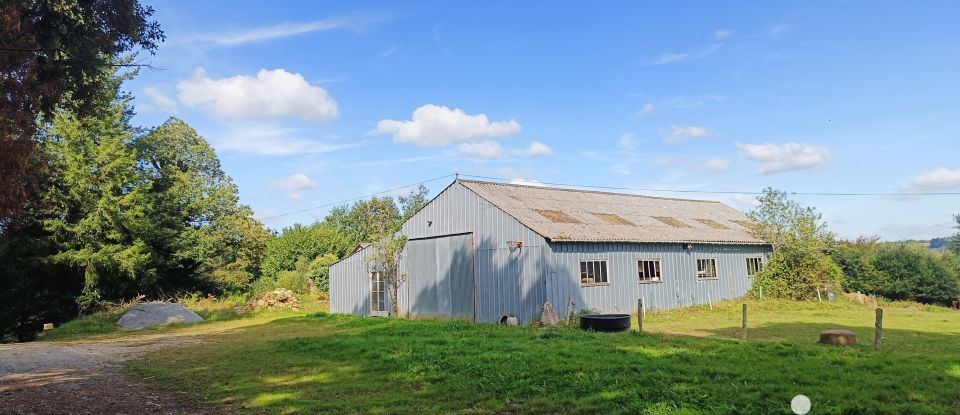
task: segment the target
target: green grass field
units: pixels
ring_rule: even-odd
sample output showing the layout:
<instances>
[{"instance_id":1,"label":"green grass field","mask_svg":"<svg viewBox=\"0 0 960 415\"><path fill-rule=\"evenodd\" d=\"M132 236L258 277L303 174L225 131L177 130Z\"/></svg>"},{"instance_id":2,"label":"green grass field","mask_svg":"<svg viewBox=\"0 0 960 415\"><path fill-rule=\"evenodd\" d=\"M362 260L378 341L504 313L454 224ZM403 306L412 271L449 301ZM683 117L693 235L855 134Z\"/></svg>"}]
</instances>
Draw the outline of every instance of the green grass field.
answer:
<instances>
[{"instance_id":1,"label":"green grass field","mask_svg":"<svg viewBox=\"0 0 960 415\"><path fill-rule=\"evenodd\" d=\"M789 402L798 393L811 397L814 413L960 413L960 311L901 304L886 307L884 352L872 350L873 309L849 302L828 303L750 302L750 341L728 340L740 336L740 303L722 303L712 310L702 307L646 316L645 327L655 333L601 334L566 328L508 327L470 323L333 316L323 313L267 319L208 334L201 344L159 351L129 365L129 372L196 395L199 399L227 405L239 412L318 413L790 413ZM814 344L821 328L852 328L866 346L843 348Z\"/></svg>"}]
</instances>

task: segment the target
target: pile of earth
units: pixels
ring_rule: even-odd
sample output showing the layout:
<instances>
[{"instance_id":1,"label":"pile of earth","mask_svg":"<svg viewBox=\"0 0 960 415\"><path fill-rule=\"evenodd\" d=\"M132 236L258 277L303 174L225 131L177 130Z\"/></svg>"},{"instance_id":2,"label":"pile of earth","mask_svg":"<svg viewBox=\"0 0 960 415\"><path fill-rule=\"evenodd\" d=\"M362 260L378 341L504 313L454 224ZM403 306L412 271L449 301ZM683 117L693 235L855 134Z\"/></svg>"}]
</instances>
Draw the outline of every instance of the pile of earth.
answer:
<instances>
[{"instance_id":1,"label":"pile of earth","mask_svg":"<svg viewBox=\"0 0 960 415\"><path fill-rule=\"evenodd\" d=\"M283 288L279 288L272 291L265 292L255 296L249 300L246 304L237 307L236 311L240 314L244 314L261 310L300 310L300 300L291 290Z\"/></svg>"},{"instance_id":2,"label":"pile of earth","mask_svg":"<svg viewBox=\"0 0 960 415\"><path fill-rule=\"evenodd\" d=\"M133 306L124 313L116 323L121 329L128 330L139 329L147 327L177 323L191 323L203 321L202 317L180 304L174 303L155 302L153 303L144 303Z\"/></svg>"}]
</instances>

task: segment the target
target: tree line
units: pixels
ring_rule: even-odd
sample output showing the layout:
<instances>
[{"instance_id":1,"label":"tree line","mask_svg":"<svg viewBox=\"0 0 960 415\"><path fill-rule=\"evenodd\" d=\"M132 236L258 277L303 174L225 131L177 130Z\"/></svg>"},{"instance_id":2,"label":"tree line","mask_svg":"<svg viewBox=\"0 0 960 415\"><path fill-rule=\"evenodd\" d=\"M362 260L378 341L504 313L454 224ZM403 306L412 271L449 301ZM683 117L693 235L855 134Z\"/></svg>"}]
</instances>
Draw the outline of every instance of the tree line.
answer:
<instances>
[{"instance_id":1,"label":"tree line","mask_svg":"<svg viewBox=\"0 0 960 415\"><path fill-rule=\"evenodd\" d=\"M30 339L44 322L61 322L141 294L157 299L187 293L246 295L281 285L303 293L326 292L329 266L349 252L358 243L393 234L402 222L425 203L427 191L424 187L399 198L377 197L334 208L325 219L309 226L295 225L275 235L254 218L251 208L239 202L238 187L224 171L212 146L183 120L172 118L148 131L131 125L132 97L121 91L122 82L132 76L112 74L89 109L83 114L64 106L38 128L38 145L33 156L41 168L29 200L13 222L0 226L0 335L5 341Z\"/></svg>"},{"instance_id":2,"label":"tree line","mask_svg":"<svg viewBox=\"0 0 960 415\"><path fill-rule=\"evenodd\" d=\"M957 307L960 300L960 232L951 238L950 249L946 253L935 252L920 246L880 242L878 238L859 238L853 241L840 241L828 228L821 215L812 207L803 206L781 191L768 188L759 199L760 205L749 214L754 223L754 234L772 243L773 253L765 268L754 278L752 293L759 296L761 291L766 296L803 300L816 299L820 292L859 292L876 295L893 300L903 300ZM955 215L956 229L960 230L960 215Z\"/></svg>"}]
</instances>

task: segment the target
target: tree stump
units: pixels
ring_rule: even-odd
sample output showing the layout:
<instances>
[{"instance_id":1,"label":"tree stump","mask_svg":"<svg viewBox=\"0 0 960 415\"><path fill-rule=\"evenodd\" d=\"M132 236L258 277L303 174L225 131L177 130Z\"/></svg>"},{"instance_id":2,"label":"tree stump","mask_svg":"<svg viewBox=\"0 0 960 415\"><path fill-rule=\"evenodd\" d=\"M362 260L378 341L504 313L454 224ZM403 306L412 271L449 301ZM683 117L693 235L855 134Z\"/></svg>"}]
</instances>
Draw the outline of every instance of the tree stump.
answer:
<instances>
[{"instance_id":1,"label":"tree stump","mask_svg":"<svg viewBox=\"0 0 960 415\"><path fill-rule=\"evenodd\" d=\"M847 330L832 329L821 332L819 343L844 346L853 346L857 344L856 334L851 331Z\"/></svg>"}]
</instances>

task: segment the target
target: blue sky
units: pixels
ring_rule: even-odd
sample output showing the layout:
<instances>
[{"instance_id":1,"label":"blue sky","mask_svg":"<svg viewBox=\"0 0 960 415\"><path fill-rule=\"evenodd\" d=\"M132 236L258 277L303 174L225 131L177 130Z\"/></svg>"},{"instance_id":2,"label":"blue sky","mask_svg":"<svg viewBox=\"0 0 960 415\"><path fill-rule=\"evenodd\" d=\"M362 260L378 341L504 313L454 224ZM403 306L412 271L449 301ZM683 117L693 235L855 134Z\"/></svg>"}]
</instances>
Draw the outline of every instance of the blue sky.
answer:
<instances>
[{"instance_id":1,"label":"blue sky","mask_svg":"<svg viewBox=\"0 0 960 415\"><path fill-rule=\"evenodd\" d=\"M910 3L837 1L716 3L712 2L276 2L150 2L168 38L156 55L140 58L164 70L145 70L126 86L136 97L137 124L154 127L170 116L182 117L215 146L225 169L239 184L241 197L271 229L323 218L326 208L278 216L458 172L521 181L671 190L756 191L768 186L796 192L908 193L960 191L960 25L960 3L954 1ZM887 239L922 238L951 234L951 215L960 211L960 196L893 196L798 196L797 200L817 207L840 236L877 235ZM697 193L696 198L720 200L743 210L751 209L751 196ZM450 177L426 184L434 193L444 188Z\"/></svg>"}]
</instances>

